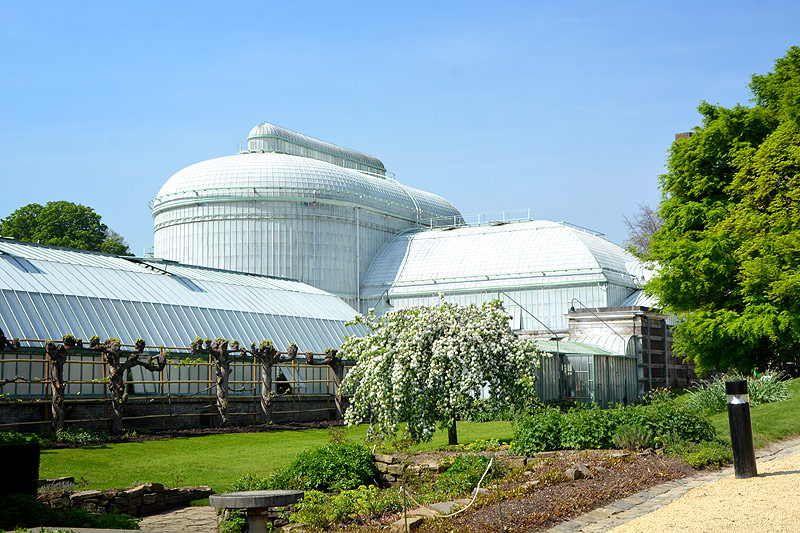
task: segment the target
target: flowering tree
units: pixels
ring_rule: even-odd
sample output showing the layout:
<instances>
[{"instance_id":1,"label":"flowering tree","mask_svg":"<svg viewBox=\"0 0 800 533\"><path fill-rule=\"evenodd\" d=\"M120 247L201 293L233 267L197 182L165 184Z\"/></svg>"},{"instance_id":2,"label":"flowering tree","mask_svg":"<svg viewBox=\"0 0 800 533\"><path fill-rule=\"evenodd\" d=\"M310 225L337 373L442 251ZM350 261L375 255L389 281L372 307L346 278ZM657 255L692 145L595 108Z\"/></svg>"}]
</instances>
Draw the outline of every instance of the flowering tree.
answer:
<instances>
[{"instance_id":1,"label":"flowering tree","mask_svg":"<svg viewBox=\"0 0 800 533\"><path fill-rule=\"evenodd\" d=\"M437 422L448 429L449 445L457 444L456 419L465 417L474 409L483 387L488 386L491 395L502 406L514 407L533 395L537 351L532 343L518 339L509 326L509 316L503 309L499 300L480 305L463 306L443 301L437 306L423 306L397 310L381 316L358 316L349 324L365 324L370 330L365 337L349 336L341 349L345 357L355 360L356 364L344 381L343 388L357 387L344 421L351 426L368 417L370 422L369 435L393 435L399 422L406 422L411 438L417 442L431 439Z\"/></svg>"}]
</instances>

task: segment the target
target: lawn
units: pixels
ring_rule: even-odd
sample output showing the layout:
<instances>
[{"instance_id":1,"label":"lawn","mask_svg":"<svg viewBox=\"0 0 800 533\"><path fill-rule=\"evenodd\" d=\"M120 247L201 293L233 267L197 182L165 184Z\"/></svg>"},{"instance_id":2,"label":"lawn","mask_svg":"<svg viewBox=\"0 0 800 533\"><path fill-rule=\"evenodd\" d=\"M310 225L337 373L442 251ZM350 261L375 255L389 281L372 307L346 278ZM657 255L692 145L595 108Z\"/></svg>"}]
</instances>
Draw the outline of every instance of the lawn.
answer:
<instances>
[{"instance_id":1,"label":"lawn","mask_svg":"<svg viewBox=\"0 0 800 533\"><path fill-rule=\"evenodd\" d=\"M774 442L788 438L800 436L800 378L790 380L789 387L793 396L788 400L781 402L763 404L757 407L751 408L751 415L755 447L762 447ZM723 412L709 417L718 434L729 439L730 431L727 412Z\"/></svg>"},{"instance_id":2,"label":"lawn","mask_svg":"<svg viewBox=\"0 0 800 533\"><path fill-rule=\"evenodd\" d=\"M158 482L170 486L209 485L216 492L224 492L233 481L247 473L265 474L289 463L299 451L327 444L331 436L325 428L294 431L278 431L262 433L237 433L92 446L80 448L43 450L41 454L40 478L68 476L86 480L88 489L122 488L145 482ZM482 439L510 440L514 435L510 422L458 423L459 442L463 444ZM430 443L414 446L410 450L417 451L441 447L447 445L447 432L438 430ZM344 429L347 438L354 441L364 441L366 432L366 425Z\"/></svg>"}]
</instances>

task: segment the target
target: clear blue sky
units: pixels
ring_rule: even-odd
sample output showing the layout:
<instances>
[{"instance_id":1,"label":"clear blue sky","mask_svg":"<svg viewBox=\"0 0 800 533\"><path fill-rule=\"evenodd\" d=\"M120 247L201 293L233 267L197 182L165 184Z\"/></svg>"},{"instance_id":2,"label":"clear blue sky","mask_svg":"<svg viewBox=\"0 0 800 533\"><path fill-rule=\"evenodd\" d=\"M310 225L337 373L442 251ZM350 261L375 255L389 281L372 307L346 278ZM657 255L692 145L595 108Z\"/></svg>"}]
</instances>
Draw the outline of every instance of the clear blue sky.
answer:
<instances>
[{"instance_id":1,"label":"clear blue sky","mask_svg":"<svg viewBox=\"0 0 800 533\"><path fill-rule=\"evenodd\" d=\"M658 182L673 135L698 125L697 104L703 100L728 106L749 101L747 84L752 73L766 73L790 46L800 44L800 3L794 1L546 2L4 2L0 7L0 184L0 218L27 203L66 199L96 208L109 226L124 236L138 255L152 244L152 220L147 204L170 175L191 163L234 153L253 125L266 121L379 157L402 183L443 195L465 214L531 207L537 218L570 222L601 231L618 244L627 238L622 219L639 205L658 203Z\"/></svg>"}]
</instances>

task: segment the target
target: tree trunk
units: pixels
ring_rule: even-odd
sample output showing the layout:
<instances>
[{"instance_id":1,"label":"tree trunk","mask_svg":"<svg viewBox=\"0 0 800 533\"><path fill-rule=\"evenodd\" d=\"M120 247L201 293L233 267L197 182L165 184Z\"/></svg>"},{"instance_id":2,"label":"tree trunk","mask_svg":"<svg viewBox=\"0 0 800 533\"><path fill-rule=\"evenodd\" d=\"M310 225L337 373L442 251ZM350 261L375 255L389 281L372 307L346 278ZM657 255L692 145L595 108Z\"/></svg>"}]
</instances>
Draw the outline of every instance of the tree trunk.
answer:
<instances>
[{"instance_id":1,"label":"tree trunk","mask_svg":"<svg viewBox=\"0 0 800 533\"><path fill-rule=\"evenodd\" d=\"M261 407L267 423L271 423L273 409L272 400L273 396L272 391L272 376L273 364L272 357L260 357L261 367L261 379L262 383L261 394Z\"/></svg>"},{"instance_id":2,"label":"tree trunk","mask_svg":"<svg viewBox=\"0 0 800 533\"><path fill-rule=\"evenodd\" d=\"M49 372L51 391L52 395L51 408L52 417L51 426L54 431L63 429L65 415L64 406L65 385L63 377L63 369L67 356L67 350L62 347L57 347L53 342L48 342L45 347L50 361Z\"/></svg>"},{"instance_id":3,"label":"tree trunk","mask_svg":"<svg viewBox=\"0 0 800 533\"><path fill-rule=\"evenodd\" d=\"M221 425L226 425L228 422L227 410L228 412L228 396L229 376L231 372L230 363L230 358L226 355L214 354L216 375L216 385L217 407L221 420Z\"/></svg>"},{"instance_id":4,"label":"tree trunk","mask_svg":"<svg viewBox=\"0 0 800 533\"><path fill-rule=\"evenodd\" d=\"M126 368L119 364L118 357L111 354L106 354L106 361L109 366L109 391L111 395L111 404L112 408L111 419L111 434L121 434L124 429L123 423L124 407L126 399L124 377Z\"/></svg>"},{"instance_id":5,"label":"tree trunk","mask_svg":"<svg viewBox=\"0 0 800 533\"><path fill-rule=\"evenodd\" d=\"M456 417L454 413L451 420L451 424L448 428L448 444L452 446L458 445L457 431L456 424Z\"/></svg>"},{"instance_id":6,"label":"tree trunk","mask_svg":"<svg viewBox=\"0 0 800 533\"><path fill-rule=\"evenodd\" d=\"M341 387L344 371L344 366L340 359L333 359L330 364L331 371L332 371L334 387L335 413L335 420L343 420L344 408Z\"/></svg>"}]
</instances>

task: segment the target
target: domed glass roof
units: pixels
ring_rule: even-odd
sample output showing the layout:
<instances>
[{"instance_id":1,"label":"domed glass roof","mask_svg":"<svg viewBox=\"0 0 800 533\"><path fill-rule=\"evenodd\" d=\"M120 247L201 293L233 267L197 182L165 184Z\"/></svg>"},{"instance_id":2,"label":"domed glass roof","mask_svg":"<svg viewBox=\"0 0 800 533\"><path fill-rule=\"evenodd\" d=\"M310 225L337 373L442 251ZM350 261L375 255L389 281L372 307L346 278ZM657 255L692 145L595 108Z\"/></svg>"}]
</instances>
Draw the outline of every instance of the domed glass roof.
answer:
<instances>
[{"instance_id":1,"label":"domed glass roof","mask_svg":"<svg viewBox=\"0 0 800 533\"><path fill-rule=\"evenodd\" d=\"M610 281L635 288L641 268L641 263L621 247L595 234L560 223L538 220L492 226L474 226L445 230L430 230L397 236L383 246L372 262L363 280L364 293L378 293L390 286L393 293L420 291L423 284L431 290L474 289L491 286L542 285L580 280Z\"/></svg>"},{"instance_id":2,"label":"domed glass roof","mask_svg":"<svg viewBox=\"0 0 800 533\"><path fill-rule=\"evenodd\" d=\"M381 161L374 157L320 140L265 122L253 127L247 138L249 150L258 151L272 151L294 155L299 155L319 159L322 154L361 164L377 173L384 173L386 169ZM269 142L273 140L284 140L286 144L280 144ZM352 165L343 164L342 166L348 167Z\"/></svg>"},{"instance_id":3,"label":"domed glass roof","mask_svg":"<svg viewBox=\"0 0 800 533\"><path fill-rule=\"evenodd\" d=\"M203 161L182 169L169 178L151 204L154 216L160 211L174 206L195 203L204 199L234 201L240 200L269 199L316 201L329 201L357 206L409 220L417 221L440 217L451 217L458 223L462 217L454 206L439 196L402 185L396 181L370 175L319 160L272 152L250 152Z\"/></svg>"}]
</instances>

